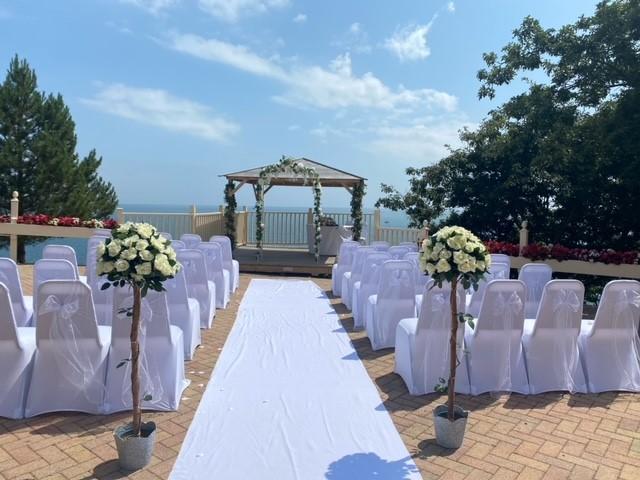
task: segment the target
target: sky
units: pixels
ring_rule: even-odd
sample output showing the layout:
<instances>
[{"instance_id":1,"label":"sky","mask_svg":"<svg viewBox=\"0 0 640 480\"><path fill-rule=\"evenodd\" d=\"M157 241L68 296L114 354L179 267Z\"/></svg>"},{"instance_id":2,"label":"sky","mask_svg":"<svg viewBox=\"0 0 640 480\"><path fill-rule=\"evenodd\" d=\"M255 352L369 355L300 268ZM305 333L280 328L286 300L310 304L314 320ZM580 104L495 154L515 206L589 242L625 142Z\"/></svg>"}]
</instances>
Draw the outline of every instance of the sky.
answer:
<instances>
[{"instance_id":1,"label":"sky","mask_svg":"<svg viewBox=\"0 0 640 480\"><path fill-rule=\"evenodd\" d=\"M458 146L458 130L477 126L490 110L525 87L521 82L500 89L494 101L478 100L476 72L483 66L482 53L501 50L526 15L533 15L547 28L558 27L594 11L596 1L578 0L394 0L0 0L0 66L4 71L15 54L27 60L37 73L40 90L62 94L76 122L79 154L84 155L94 147L103 158L102 176L114 184L121 203L216 205L222 203L225 180L218 175L277 162L281 156L307 157L369 179L365 206L372 206L378 198L381 181L405 190L409 187L404 169L435 163L447 153L446 145ZM311 189L276 187L266 195L266 206L312 206ZM328 207L349 207L350 194L343 189L323 189L323 204ZM238 192L238 205L254 205L250 187Z\"/></svg>"}]
</instances>

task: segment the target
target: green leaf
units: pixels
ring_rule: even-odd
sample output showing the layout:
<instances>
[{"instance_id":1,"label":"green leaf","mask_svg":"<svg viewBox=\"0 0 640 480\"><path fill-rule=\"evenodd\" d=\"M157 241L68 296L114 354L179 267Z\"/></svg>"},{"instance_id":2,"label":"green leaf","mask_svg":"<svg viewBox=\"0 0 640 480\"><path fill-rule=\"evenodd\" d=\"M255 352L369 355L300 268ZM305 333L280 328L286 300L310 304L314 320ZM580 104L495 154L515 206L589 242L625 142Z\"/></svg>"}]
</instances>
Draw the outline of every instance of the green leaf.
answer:
<instances>
[{"instance_id":1,"label":"green leaf","mask_svg":"<svg viewBox=\"0 0 640 480\"><path fill-rule=\"evenodd\" d=\"M126 364L128 362L130 362L130 359L123 359L123 360L119 362L116 366L116 368L120 368Z\"/></svg>"},{"instance_id":2,"label":"green leaf","mask_svg":"<svg viewBox=\"0 0 640 480\"><path fill-rule=\"evenodd\" d=\"M103 291L109 288L110 286L110 284L105 282L105 283L102 284L100 289Z\"/></svg>"},{"instance_id":3,"label":"green leaf","mask_svg":"<svg viewBox=\"0 0 640 480\"><path fill-rule=\"evenodd\" d=\"M151 394L145 394L143 398L143 401L151 401L153 397L152 396Z\"/></svg>"}]
</instances>

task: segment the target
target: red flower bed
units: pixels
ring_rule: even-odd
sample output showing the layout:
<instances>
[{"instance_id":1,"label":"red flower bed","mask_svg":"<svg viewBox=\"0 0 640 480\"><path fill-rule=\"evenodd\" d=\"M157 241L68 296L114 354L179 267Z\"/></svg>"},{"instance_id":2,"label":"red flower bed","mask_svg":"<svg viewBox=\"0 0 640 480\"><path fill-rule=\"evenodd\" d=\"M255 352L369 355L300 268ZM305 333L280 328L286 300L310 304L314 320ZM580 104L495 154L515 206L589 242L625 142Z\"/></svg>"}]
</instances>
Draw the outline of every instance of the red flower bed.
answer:
<instances>
[{"instance_id":1,"label":"red flower bed","mask_svg":"<svg viewBox=\"0 0 640 480\"><path fill-rule=\"evenodd\" d=\"M579 248L572 248L557 244L553 245L548 245L540 243L534 243L528 245L523 248L521 256L528 258L534 261L550 259L559 261L574 260L593 262L599 262L607 264L640 264L640 252L636 251L617 251L610 249L602 250ZM487 241L485 244L490 253L495 253L506 254L512 256L520 256L519 245L513 243L494 241Z\"/></svg>"},{"instance_id":2,"label":"red flower bed","mask_svg":"<svg viewBox=\"0 0 640 480\"><path fill-rule=\"evenodd\" d=\"M18 217L17 224L46 225L53 226L76 227L101 228L108 229L113 229L118 227L118 222L110 218L102 220L93 219L87 220L82 220L76 217L55 217L43 214L26 214ZM11 220L9 215L0 216L0 223L10 223Z\"/></svg>"}]
</instances>

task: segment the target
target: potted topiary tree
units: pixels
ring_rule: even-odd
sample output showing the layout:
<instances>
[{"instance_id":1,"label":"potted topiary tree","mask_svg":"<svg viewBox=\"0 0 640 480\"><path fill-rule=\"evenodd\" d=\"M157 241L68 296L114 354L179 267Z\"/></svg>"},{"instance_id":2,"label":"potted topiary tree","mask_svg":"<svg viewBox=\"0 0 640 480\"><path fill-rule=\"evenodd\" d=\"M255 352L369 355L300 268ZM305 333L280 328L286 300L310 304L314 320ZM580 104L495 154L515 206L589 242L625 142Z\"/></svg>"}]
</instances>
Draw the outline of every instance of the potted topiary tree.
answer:
<instances>
[{"instance_id":1,"label":"potted topiary tree","mask_svg":"<svg viewBox=\"0 0 640 480\"><path fill-rule=\"evenodd\" d=\"M435 387L436 391L448 394L447 404L434 408L434 424L437 443L446 448L459 448L463 442L468 413L455 404L455 389L456 371L459 364L458 351L462 346L458 344L458 328L468 322L473 329L473 317L458 312L457 303L457 288L460 283L465 290L478 288L478 283L487 273L491 263L490 254L478 237L462 227L453 226L444 228L423 240L421 259L421 264L424 271L434 280L434 284L441 288L444 282L450 283L451 332L449 342L450 347L449 356L450 373L448 380L442 379L440 384Z\"/></svg>"},{"instance_id":2,"label":"potted topiary tree","mask_svg":"<svg viewBox=\"0 0 640 480\"><path fill-rule=\"evenodd\" d=\"M141 399L139 366L140 352L139 338L141 317L141 303L149 289L160 292L164 290L163 282L174 277L181 267L176 260L176 255L168 240L158 234L155 228L151 224L127 222L112 231L112 238L98 246L97 255L97 275L106 276L107 280L101 288L130 286L133 292L133 307L125 310L126 316L131 318L131 356L118 364L118 368L131 362L132 422L116 429L114 434L121 467L128 470L137 470L149 464L155 443L156 427L153 422L142 423L142 400L148 401L152 399L147 394Z\"/></svg>"}]
</instances>

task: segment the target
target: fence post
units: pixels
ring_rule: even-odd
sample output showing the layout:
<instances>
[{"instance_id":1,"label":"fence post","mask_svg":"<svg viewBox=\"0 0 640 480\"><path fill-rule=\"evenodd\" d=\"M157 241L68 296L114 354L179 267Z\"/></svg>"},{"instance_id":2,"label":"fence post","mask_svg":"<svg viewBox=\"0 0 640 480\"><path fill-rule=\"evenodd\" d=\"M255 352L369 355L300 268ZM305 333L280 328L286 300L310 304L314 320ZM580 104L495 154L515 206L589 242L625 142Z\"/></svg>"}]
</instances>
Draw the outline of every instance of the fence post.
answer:
<instances>
[{"instance_id":1,"label":"fence post","mask_svg":"<svg viewBox=\"0 0 640 480\"><path fill-rule=\"evenodd\" d=\"M125 223L125 213L123 208L117 208L116 211L116 219L119 225Z\"/></svg>"},{"instance_id":2,"label":"fence post","mask_svg":"<svg viewBox=\"0 0 640 480\"><path fill-rule=\"evenodd\" d=\"M380 240L381 218L381 212L379 208L374 209L374 240L376 241Z\"/></svg>"},{"instance_id":3,"label":"fence post","mask_svg":"<svg viewBox=\"0 0 640 480\"><path fill-rule=\"evenodd\" d=\"M313 210L310 208L309 207L307 214L307 224L309 225L314 223L313 216Z\"/></svg>"},{"instance_id":4,"label":"fence post","mask_svg":"<svg viewBox=\"0 0 640 480\"><path fill-rule=\"evenodd\" d=\"M13 191L10 203L10 224L17 224L19 213L19 194L17 191ZM10 237L10 258L17 263L18 257L18 236L13 233Z\"/></svg>"},{"instance_id":5,"label":"fence post","mask_svg":"<svg viewBox=\"0 0 640 480\"><path fill-rule=\"evenodd\" d=\"M529 242L529 236L528 223L526 220L522 222L520 231L519 232L519 249L521 255L524 249L528 244Z\"/></svg>"},{"instance_id":6,"label":"fence post","mask_svg":"<svg viewBox=\"0 0 640 480\"><path fill-rule=\"evenodd\" d=\"M249 220L249 214L248 210L246 206L244 206L243 209L243 217L242 215L244 228L243 231L243 244L246 245L248 244L248 233L249 223L248 218Z\"/></svg>"},{"instance_id":7,"label":"fence post","mask_svg":"<svg viewBox=\"0 0 640 480\"><path fill-rule=\"evenodd\" d=\"M197 233L196 230L197 225L196 220L197 213L196 206L195 204L192 204L191 213L191 233L193 234Z\"/></svg>"}]
</instances>

